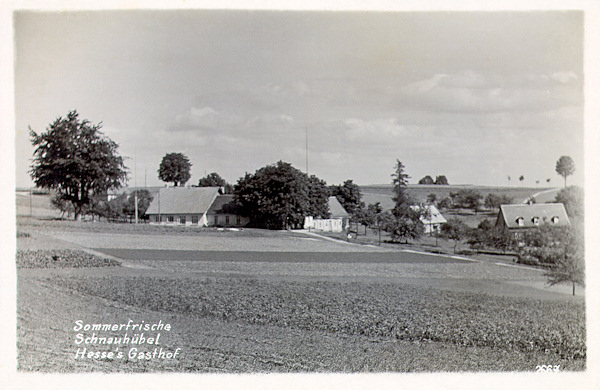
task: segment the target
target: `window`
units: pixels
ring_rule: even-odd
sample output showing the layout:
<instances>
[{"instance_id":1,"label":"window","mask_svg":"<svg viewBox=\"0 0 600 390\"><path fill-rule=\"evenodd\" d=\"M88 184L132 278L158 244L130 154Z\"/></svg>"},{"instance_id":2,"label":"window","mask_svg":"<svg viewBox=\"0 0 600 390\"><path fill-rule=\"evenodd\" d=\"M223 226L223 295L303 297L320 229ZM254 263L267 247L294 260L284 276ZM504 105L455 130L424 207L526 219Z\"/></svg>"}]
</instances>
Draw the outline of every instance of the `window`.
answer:
<instances>
[{"instance_id":1,"label":"window","mask_svg":"<svg viewBox=\"0 0 600 390\"><path fill-rule=\"evenodd\" d=\"M198 216L192 216L192 224L198 224L199 219Z\"/></svg>"},{"instance_id":2,"label":"window","mask_svg":"<svg viewBox=\"0 0 600 390\"><path fill-rule=\"evenodd\" d=\"M518 225L519 226L524 226L524 218L522 217L517 217L516 222Z\"/></svg>"},{"instance_id":3,"label":"window","mask_svg":"<svg viewBox=\"0 0 600 390\"><path fill-rule=\"evenodd\" d=\"M230 217L228 216L226 216L226 221L224 222L228 225L230 222Z\"/></svg>"},{"instance_id":4,"label":"window","mask_svg":"<svg viewBox=\"0 0 600 390\"><path fill-rule=\"evenodd\" d=\"M558 224L560 220L558 216L553 216L551 220L553 224Z\"/></svg>"},{"instance_id":5,"label":"window","mask_svg":"<svg viewBox=\"0 0 600 390\"><path fill-rule=\"evenodd\" d=\"M167 222L174 222L174 216L168 216L167 218Z\"/></svg>"},{"instance_id":6,"label":"window","mask_svg":"<svg viewBox=\"0 0 600 390\"><path fill-rule=\"evenodd\" d=\"M179 223L182 224L186 224L186 216L180 216L179 219Z\"/></svg>"},{"instance_id":7,"label":"window","mask_svg":"<svg viewBox=\"0 0 600 390\"><path fill-rule=\"evenodd\" d=\"M218 223L219 219L217 215L215 215L214 218L214 223L216 226L219 222Z\"/></svg>"},{"instance_id":8,"label":"window","mask_svg":"<svg viewBox=\"0 0 600 390\"><path fill-rule=\"evenodd\" d=\"M532 223L537 226L538 224L539 226L539 217L533 217L532 219Z\"/></svg>"}]
</instances>

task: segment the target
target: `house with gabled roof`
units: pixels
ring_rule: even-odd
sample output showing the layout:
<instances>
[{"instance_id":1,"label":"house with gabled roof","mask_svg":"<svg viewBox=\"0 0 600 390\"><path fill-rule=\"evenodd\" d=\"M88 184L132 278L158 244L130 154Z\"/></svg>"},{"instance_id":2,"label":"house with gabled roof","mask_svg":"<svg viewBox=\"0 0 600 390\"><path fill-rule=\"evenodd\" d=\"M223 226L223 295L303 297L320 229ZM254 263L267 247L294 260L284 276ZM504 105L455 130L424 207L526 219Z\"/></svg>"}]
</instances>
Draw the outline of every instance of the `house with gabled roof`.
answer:
<instances>
[{"instance_id":1,"label":"house with gabled roof","mask_svg":"<svg viewBox=\"0 0 600 390\"><path fill-rule=\"evenodd\" d=\"M424 210L424 214L419 218L425 227L425 233L427 234L440 233L441 225L447 223L447 221L437 208L432 204L424 204L422 205L416 205L410 206L413 210L417 211Z\"/></svg>"},{"instance_id":2,"label":"house with gabled roof","mask_svg":"<svg viewBox=\"0 0 600 390\"><path fill-rule=\"evenodd\" d=\"M209 226L226 227L241 227L245 226L250 222L249 218L241 215L234 199L234 195L228 194L221 195L218 195L206 213Z\"/></svg>"},{"instance_id":3,"label":"house with gabled roof","mask_svg":"<svg viewBox=\"0 0 600 390\"><path fill-rule=\"evenodd\" d=\"M328 198L328 202L330 217L326 219L322 218L314 218L310 216L305 217L304 229L312 229L318 231L337 232L341 232L347 228L350 218L349 214L334 195Z\"/></svg>"},{"instance_id":4,"label":"house with gabled roof","mask_svg":"<svg viewBox=\"0 0 600 390\"><path fill-rule=\"evenodd\" d=\"M563 226L569 226L570 222L563 203L544 203L536 204L532 203L530 204L521 204L501 205L496 223L496 227L505 230L514 231L516 232L536 228L542 225Z\"/></svg>"},{"instance_id":5,"label":"house with gabled roof","mask_svg":"<svg viewBox=\"0 0 600 390\"><path fill-rule=\"evenodd\" d=\"M150 219L150 224L182 225L190 226L206 226L210 224L207 218L207 212L220 193L220 187L169 187L167 188L161 188L157 194L155 195L146 212Z\"/></svg>"}]
</instances>

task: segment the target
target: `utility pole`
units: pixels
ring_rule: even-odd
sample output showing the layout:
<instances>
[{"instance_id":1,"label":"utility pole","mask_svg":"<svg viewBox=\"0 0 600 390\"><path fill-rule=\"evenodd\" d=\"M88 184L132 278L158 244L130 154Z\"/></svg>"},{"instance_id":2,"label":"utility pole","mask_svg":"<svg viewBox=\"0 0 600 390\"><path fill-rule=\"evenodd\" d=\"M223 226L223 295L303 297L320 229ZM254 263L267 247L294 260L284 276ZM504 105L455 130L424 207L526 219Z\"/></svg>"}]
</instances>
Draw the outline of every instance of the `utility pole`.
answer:
<instances>
[{"instance_id":1,"label":"utility pole","mask_svg":"<svg viewBox=\"0 0 600 390\"><path fill-rule=\"evenodd\" d=\"M305 129L305 146L306 164L306 172L307 176L309 174L308 157L308 130L306 126Z\"/></svg>"},{"instance_id":2,"label":"utility pole","mask_svg":"<svg viewBox=\"0 0 600 390\"><path fill-rule=\"evenodd\" d=\"M138 222L138 207L137 186L137 156L135 151L134 168L134 177L135 175L134 182L134 198L135 218L135 223L137 226Z\"/></svg>"}]
</instances>

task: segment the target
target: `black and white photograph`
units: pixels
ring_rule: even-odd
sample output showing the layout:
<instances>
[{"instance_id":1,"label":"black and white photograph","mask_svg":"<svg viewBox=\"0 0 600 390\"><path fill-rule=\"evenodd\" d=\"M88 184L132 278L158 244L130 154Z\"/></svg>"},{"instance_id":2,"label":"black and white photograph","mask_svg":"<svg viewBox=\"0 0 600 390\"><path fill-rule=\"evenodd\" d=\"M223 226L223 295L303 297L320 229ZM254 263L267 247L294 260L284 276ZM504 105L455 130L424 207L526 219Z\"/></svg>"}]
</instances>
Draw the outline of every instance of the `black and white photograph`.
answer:
<instances>
[{"instance_id":1,"label":"black and white photograph","mask_svg":"<svg viewBox=\"0 0 600 390\"><path fill-rule=\"evenodd\" d=\"M181 378L213 388L232 376L237 385L265 386L393 388L422 379L441 388L482 388L467 381L489 377L484 388L524 375L515 387L587 388L599 385L593 377L595 333L589 318L598 316L594 236L593 167L600 140L597 126L588 120L595 97L589 94L590 33L596 30L597 2L566 2L553 8L440 8L415 1L416 8L350 7L204 6L117 3L111 8L18 3L3 10L12 26L6 64L12 67L6 132L11 156L5 183L7 222L3 271L10 276L6 335L14 334L8 378L16 388L31 380L36 387L92 377L147 387Z\"/></svg>"}]
</instances>

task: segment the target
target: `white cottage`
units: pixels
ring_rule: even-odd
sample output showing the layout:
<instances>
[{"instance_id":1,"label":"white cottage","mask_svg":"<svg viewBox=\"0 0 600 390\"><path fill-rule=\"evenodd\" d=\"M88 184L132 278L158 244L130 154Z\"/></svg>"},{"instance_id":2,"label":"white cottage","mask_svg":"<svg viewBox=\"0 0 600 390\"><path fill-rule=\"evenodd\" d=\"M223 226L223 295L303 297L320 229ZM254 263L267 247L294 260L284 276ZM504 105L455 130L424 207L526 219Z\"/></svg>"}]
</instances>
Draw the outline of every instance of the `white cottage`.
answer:
<instances>
[{"instance_id":1,"label":"white cottage","mask_svg":"<svg viewBox=\"0 0 600 390\"><path fill-rule=\"evenodd\" d=\"M336 197L333 196L328 198L328 203L330 215L329 219L315 218L309 216L305 218L304 229L311 229L316 231L333 232L343 232L347 227L350 216L343 207Z\"/></svg>"}]
</instances>

